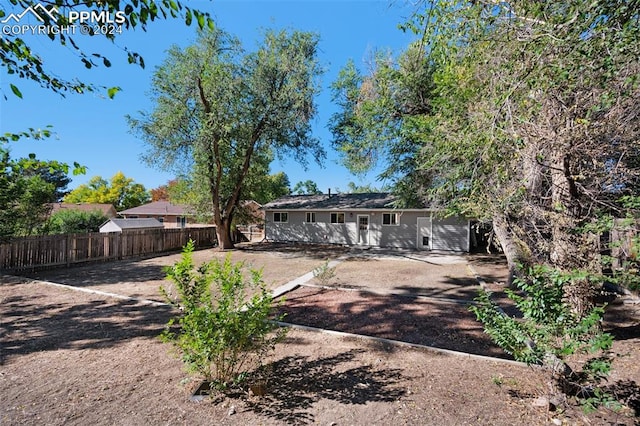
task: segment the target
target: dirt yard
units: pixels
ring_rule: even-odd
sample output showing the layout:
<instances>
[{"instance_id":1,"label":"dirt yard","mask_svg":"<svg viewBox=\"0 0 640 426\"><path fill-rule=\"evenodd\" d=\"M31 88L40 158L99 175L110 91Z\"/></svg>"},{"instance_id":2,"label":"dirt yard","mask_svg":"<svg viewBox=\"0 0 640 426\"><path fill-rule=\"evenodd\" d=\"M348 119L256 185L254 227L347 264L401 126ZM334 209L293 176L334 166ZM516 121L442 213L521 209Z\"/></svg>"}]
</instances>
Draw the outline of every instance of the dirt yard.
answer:
<instances>
[{"instance_id":1,"label":"dirt yard","mask_svg":"<svg viewBox=\"0 0 640 426\"><path fill-rule=\"evenodd\" d=\"M606 324L616 336L615 350L619 355L609 384L629 406L617 413L605 410L586 416L576 409L552 412L531 404L544 390L542 379L534 369L500 360L507 357L489 341L466 309L478 288L467 263L489 283L506 278L505 266L495 257L424 256L416 253L375 251L349 252L344 249L279 246L251 246L225 253L209 249L195 253L196 262L227 256L264 268L265 281L273 289L320 266L327 259L341 259L330 282L323 283L316 279L285 295L287 322L497 357L495 360L392 344L384 341L291 328L286 340L267 361L274 370L265 397L239 395L195 403L188 400L199 380L187 375L170 347L157 338L171 314L169 307L149 304L141 299L160 300L159 285L164 284L162 267L176 262L178 255L36 273L37 279L136 298L124 299L66 289L26 278L0 277L0 425L28 424L133 425L142 423L203 425L288 424L353 425L404 424L439 424L544 425L556 420L568 424L635 424L640 413L640 363L637 349L640 338L640 316L637 305L616 305L616 321Z\"/></svg>"}]
</instances>

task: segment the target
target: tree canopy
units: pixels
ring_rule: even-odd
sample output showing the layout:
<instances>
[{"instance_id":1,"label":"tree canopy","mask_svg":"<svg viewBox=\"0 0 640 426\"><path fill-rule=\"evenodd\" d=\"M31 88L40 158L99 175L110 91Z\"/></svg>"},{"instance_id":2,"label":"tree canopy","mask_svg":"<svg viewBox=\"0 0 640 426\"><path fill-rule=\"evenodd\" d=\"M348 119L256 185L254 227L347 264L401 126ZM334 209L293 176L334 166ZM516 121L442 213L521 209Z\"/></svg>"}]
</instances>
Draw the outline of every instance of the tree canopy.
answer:
<instances>
[{"instance_id":1,"label":"tree canopy","mask_svg":"<svg viewBox=\"0 0 640 426\"><path fill-rule=\"evenodd\" d=\"M334 84L334 98L340 107L331 122L335 146L342 152L345 164L357 173L368 170L381 159L386 160L383 176L392 179L406 203L424 199L448 213L455 213L490 221L507 258L518 292L507 292L523 316L515 318L506 315L488 294L482 293L473 309L494 341L518 359L544 365L551 374L553 389L579 396L582 389L594 389L609 368L608 353L613 338L599 327L604 310L594 303L604 283L637 283L637 261L621 262L614 267L611 257L602 253L608 244L600 238L624 217L627 229L637 229L640 165L640 1L607 0L601 1L575 0L561 2L441 0L427 3L404 28L415 32L419 39L397 58L377 53L370 73L361 73L353 63L347 64ZM568 355L598 352L601 356L580 364L583 369L578 375L566 361ZM637 254L638 237L629 238L629 244Z\"/></svg>"},{"instance_id":2,"label":"tree canopy","mask_svg":"<svg viewBox=\"0 0 640 426\"><path fill-rule=\"evenodd\" d=\"M230 228L234 212L242 198L251 192L263 177L268 175L268 165L275 156L291 155L305 165L309 154L319 162L325 154L318 141L311 136L310 121L315 113L314 97L318 91L318 77L322 72L316 58L318 38L315 34L296 31L266 31L262 42L255 52L246 53L238 40L220 29L201 32L197 43L184 49L172 46L164 63L156 70L152 85L153 112L141 113L139 118L129 117L130 126L147 144L149 149L145 157L148 163L161 168L190 174L198 192L205 195L216 225L220 245L224 248L232 247Z\"/></svg>"},{"instance_id":3,"label":"tree canopy","mask_svg":"<svg viewBox=\"0 0 640 426\"><path fill-rule=\"evenodd\" d=\"M568 268L594 264L594 234L573 232L608 211L624 217L625 211L620 197L637 193L640 161L638 116L640 37L637 2L618 1L596 2L585 1L532 3L518 0L505 2L439 1L425 7L426 11L404 26L422 36L397 58L382 53L376 54L372 73L364 74L348 63L333 86L335 99L341 108L331 121L335 146L342 152L345 163L354 171L368 170L379 158L387 159L383 177L390 178L409 204L416 196L453 211L493 222L494 228L513 268L517 261L543 262Z\"/></svg>"},{"instance_id":4,"label":"tree canopy","mask_svg":"<svg viewBox=\"0 0 640 426\"><path fill-rule=\"evenodd\" d=\"M135 182L132 178L127 178L122 172L118 172L108 181L99 176L92 177L87 184L80 185L64 197L64 201L68 203L92 203L113 204L115 208L119 211L139 206L150 201L150 196L143 185Z\"/></svg>"},{"instance_id":5,"label":"tree canopy","mask_svg":"<svg viewBox=\"0 0 640 426\"><path fill-rule=\"evenodd\" d=\"M51 204L61 199L70 180L68 176L69 169L68 165L54 161L39 161L33 153L28 158L11 159L8 149L0 148L0 241L17 236L31 235L37 232L39 228L46 220L51 208Z\"/></svg>"},{"instance_id":6,"label":"tree canopy","mask_svg":"<svg viewBox=\"0 0 640 426\"><path fill-rule=\"evenodd\" d=\"M322 194L322 191L318 188L317 183L309 179L304 181L300 181L295 184L292 190L293 193L299 195L311 195Z\"/></svg>"}]
</instances>

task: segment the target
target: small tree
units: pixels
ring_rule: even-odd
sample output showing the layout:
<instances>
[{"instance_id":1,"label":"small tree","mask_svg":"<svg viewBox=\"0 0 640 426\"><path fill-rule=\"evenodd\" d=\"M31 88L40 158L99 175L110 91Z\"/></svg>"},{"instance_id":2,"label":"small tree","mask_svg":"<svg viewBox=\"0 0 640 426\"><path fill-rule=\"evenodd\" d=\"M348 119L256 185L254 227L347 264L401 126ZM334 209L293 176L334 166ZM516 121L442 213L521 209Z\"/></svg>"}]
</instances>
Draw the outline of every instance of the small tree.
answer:
<instances>
[{"instance_id":1,"label":"small tree","mask_svg":"<svg viewBox=\"0 0 640 426\"><path fill-rule=\"evenodd\" d=\"M249 278L245 277L244 262L232 263L228 255L224 261L215 260L196 268L192 259L194 245L191 240L184 249L181 260L166 270L167 276L176 286L177 295L172 295L164 288L160 289L171 304L180 309L180 314L170 320L161 337L166 341L171 342L178 348L189 371L201 374L215 389L224 390L230 386L239 384L252 369L259 366L264 355L285 337L286 331L268 320L274 306L272 296L267 290L260 270L249 269Z\"/></svg>"}]
</instances>

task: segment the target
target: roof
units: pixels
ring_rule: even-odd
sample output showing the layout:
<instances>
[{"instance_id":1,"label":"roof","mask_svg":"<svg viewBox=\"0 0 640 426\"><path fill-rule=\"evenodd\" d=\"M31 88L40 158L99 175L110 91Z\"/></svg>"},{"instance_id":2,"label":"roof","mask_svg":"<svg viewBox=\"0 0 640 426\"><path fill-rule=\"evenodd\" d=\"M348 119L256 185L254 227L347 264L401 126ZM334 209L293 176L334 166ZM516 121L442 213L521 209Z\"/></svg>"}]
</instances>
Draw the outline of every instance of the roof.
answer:
<instances>
[{"instance_id":1,"label":"roof","mask_svg":"<svg viewBox=\"0 0 640 426\"><path fill-rule=\"evenodd\" d=\"M298 209L303 210L323 210L346 209L390 209L394 208L393 203L397 200L395 196L389 193L352 193L348 194L342 194L298 195L285 196L268 203L262 207L266 210L294 210Z\"/></svg>"},{"instance_id":2,"label":"roof","mask_svg":"<svg viewBox=\"0 0 640 426\"><path fill-rule=\"evenodd\" d=\"M123 230L128 229L156 228L162 228L165 226L155 218L134 218L126 219L114 218L109 221L114 224ZM107 222L100 227L105 225L110 222Z\"/></svg>"},{"instance_id":3,"label":"roof","mask_svg":"<svg viewBox=\"0 0 640 426\"><path fill-rule=\"evenodd\" d=\"M173 204L168 201L156 201L136 207L121 211L120 214L125 215L144 215L167 216L165 215L178 216L191 215L193 213L189 207L184 205Z\"/></svg>"},{"instance_id":4,"label":"roof","mask_svg":"<svg viewBox=\"0 0 640 426\"><path fill-rule=\"evenodd\" d=\"M108 217L114 217L116 214L116 210L112 204L90 203L52 203L52 213L61 210L74 210L91 212L92 211L98 211L102 213Z\"/></svg>"}]
</instances>

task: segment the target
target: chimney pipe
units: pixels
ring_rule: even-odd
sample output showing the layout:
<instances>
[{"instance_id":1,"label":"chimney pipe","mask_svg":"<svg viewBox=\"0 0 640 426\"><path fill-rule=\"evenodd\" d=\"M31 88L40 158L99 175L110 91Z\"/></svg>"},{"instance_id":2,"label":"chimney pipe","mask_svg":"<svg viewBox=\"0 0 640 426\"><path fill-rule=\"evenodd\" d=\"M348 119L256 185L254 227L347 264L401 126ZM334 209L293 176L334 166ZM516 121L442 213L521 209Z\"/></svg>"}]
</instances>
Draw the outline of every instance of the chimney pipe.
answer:
<instances>
[{"instance_id":1,"label":"chimney pipe","mask_svg":"<svg viewBox=\"0 0 640 426\"><path fill-rule=\"evenodd\" d=\"M328 196L331 197L331 188L328 188Z\"/></svg>"}]
</instances>

